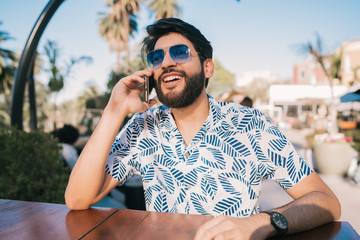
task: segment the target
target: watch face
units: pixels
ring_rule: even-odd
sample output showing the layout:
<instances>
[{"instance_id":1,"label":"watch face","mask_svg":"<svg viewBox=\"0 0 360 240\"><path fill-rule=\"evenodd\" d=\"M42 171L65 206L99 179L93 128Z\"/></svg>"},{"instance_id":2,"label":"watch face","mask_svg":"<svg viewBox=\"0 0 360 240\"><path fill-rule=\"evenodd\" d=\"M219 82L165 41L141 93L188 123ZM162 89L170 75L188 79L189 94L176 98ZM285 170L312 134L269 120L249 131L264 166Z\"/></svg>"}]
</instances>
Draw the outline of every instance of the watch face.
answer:
<instances>
[{"instance_id":1,"label":"watch face","mask_svg":"<svg viewBox=\"0 0 360 240\"><path fill-rule=\"evenodd\" d=\"M278 226L278 228L286 230L288 226L287 221L284 216L283 216L280 214L276 212L275 211L272 215L273 222Z\"/></svg>"}]
</instances>

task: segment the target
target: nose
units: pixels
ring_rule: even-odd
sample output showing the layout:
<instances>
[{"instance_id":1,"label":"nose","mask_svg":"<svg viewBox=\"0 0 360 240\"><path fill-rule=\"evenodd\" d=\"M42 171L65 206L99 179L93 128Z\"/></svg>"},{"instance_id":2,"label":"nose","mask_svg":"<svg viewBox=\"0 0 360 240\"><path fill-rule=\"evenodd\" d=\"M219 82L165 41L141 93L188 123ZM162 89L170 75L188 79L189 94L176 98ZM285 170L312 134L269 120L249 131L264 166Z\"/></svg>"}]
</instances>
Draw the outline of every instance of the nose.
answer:
<instances>
[{"instance_id":1,"label":"nose","mask_svg":"<svg viewBox=\"0 0 360 240\"><path fill-rule=\"evenodd\" d=\"M170 52L166 52L161 66L163 70L164 69L177 65L176 64L176 63L171 57L169 53Z\"/></svg>"}]
</instances>

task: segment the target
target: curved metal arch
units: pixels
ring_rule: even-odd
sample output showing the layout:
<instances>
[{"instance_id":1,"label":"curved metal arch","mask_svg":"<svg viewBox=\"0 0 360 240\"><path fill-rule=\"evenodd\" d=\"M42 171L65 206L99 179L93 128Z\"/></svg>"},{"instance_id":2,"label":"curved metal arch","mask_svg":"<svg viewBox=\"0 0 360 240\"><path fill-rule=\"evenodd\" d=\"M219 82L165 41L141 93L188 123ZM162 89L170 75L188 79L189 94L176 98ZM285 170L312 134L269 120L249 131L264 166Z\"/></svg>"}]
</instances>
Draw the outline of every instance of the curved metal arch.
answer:
<instances>
[{"instance_id":1,"label":"curved metal arch","mask_svg":"<svg viewBox=\"0 0 360 240\"><path fill-rule=\"evenodd\" d=\"M36 57L36 52L39 41L47 25L58 8L65 0L50 0L43 10L36 22L32 30L26 43L20 59L18 67L15 73L14 79L14 83L12 88L11 111L11 125L23 130L23 109L24 97L25 85L27 81L29 84L29 90L30 112L30 129L34 131L37 127L36 112L35 93L33 73L35 59Z\"/></svg>"}]
</instances>

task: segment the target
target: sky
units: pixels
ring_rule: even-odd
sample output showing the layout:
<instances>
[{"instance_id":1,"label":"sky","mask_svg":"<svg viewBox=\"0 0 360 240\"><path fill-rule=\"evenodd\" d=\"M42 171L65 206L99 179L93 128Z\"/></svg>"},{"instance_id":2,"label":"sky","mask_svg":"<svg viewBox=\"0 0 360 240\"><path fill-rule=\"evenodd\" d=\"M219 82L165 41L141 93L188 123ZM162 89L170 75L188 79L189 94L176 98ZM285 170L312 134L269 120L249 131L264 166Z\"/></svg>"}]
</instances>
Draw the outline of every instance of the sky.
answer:
<instances>
[{"instance_id":1,"label":"sky","mask_svg":"<svg viewBox=\"0 0 360 240\"><path fill-rule=\"evenodd\" d=\"M324 53L333 53L344 41L360 40L360 0L243 0L239 2L235 0L179 0L182 11L181 18L197 27L212 44L214 51L214 58L220 61L222 65L239 79L248 71L270 71L277 75L280 80L292 79L294 63L305 60L305 55L300 53L299 49L301 45L310 41L315 42L316 32L323 39ZM48 39L56 41L61 49L61 64L65 63L71 57L90 56L94 59L91 65L78 65L66 80L64 89L59 93L59 100L73 99L82 92L90 85L96 85L100 91L105 91L109 73L115 64L116 54L110 51L106 41L98 34L99 12L109 12L104 0L66 0L59 8L46 28L38 46L39 54L44 54L43 46ZM4 42L1 47L21 53L33 26L48 1L44 0L0 0L0 30L8 32L14 39ZM155 15L150 13L142 6L138 16L138 32L132 42L134 55L138 50L137 45L145 35L145 27L155 21ZM47 73L43 71L36 77L46 85L48 77Z\"/></svg>"}]
</instances>

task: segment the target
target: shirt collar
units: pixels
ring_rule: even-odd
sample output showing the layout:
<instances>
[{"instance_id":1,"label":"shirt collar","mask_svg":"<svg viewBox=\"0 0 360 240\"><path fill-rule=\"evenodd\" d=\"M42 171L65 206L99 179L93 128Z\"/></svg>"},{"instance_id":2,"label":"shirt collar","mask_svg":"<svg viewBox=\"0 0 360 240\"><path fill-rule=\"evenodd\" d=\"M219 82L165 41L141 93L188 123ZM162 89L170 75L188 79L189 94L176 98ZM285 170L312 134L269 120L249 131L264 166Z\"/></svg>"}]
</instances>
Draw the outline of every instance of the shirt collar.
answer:
<instances>
[{"instance_id":1,"label":"shirt collar","mask_svg":"<svg viewBox=\"0 0 360 240\"><path fill-rule=\"evenodd\" d=\"M204 124L200 130L205 132L209 130L217 123L222 119L221 109L221 105L211 96L207 93L210 108L209 109L209 113L207 119ZM171 108L167 107L163 105L159 107L161 112L160 126L162 129L162 131L167 131L165 132L173 133L177 132L177 127L174 119L171 113Z\"/></svg>"}]
</instances>

